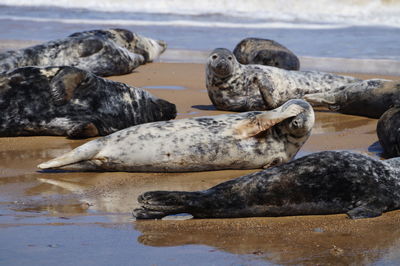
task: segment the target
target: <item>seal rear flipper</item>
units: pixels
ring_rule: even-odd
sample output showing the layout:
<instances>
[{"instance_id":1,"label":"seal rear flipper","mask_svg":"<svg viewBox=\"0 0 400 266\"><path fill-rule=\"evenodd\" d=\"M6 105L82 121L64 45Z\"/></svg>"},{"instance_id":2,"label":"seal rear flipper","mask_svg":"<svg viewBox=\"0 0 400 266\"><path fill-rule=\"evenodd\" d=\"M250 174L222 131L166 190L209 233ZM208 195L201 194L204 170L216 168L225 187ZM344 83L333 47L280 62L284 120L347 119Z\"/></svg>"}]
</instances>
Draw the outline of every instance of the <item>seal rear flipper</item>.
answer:
<instances>
[{"instance_id":1,"label":"seal rear flipper","mask_svg":"<svg viewBox=\"0 0 400 266\"><path fill-rule=\"evenodd\" d=\"M281 122L289 118L294 117L305 111L305 109L299 105L295 104L290 104L290 100L288 102L280 107L270 111L266 111L253 117L240 122L239 124L235 126L235 135L240 138L246 138L255 136Z\"/></svg>"},{"instance_id":2,"label":"seal rear flipper","mask_svg":"<svg viewBox=\"0 0 400 266\"><path fill-rule=\"evenodd\" d=\"M50 93L52 97L53 101L55 105L61 105L65 104L68 100L72 98L74 94L74 90L87 78L87 72L83 70L73 67L62 67L60 71L53 77L49 84L50 88Z\"/></svg>"},{"instance_id":3,"label":"seal rear flipper","mask_svg":"<svg viewBox=\"0 0 400 266\"><path fill-rule=\"evenodd\" d=\"M382 215L382 209L377 207L375 207L372 205L363 205L358 207L357 207L347 212L347 214L351 219L355 219L370 218L377 217Z\"/></svg>"},{"instance_id":4,"label":"seal rear flipper","mask_svg":"<svg viewBox=\"0 0 400 266\"><path fill-rule=\"evenodd\" d=\"M37 167L41 169L46 169L61 168L67 170L87 169L90 166L88 162L93 159L99 152L103 146L101 140L94 140L86 143L63 155L51 160L38 165ZM91 168L87 170L92 170ZM92 163L92 167L94 167Z\"/></svg>"}]
</instances>

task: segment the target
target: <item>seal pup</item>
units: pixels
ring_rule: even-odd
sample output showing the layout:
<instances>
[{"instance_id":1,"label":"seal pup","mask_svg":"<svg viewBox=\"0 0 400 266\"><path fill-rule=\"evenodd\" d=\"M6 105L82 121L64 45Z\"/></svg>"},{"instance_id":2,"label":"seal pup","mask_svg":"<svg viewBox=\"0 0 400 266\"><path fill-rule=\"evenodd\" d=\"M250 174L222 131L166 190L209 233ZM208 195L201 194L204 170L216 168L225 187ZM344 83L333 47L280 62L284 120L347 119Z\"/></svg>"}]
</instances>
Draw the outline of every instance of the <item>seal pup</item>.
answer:
<instances>
[{"instance_id":1,"label":"seal pup","mask_svg":"<svg viewBox=\"0 0 400 266\"><path fill-rule=\"evenodd\" d=\"M217 48L209 56L206 66L206 85L209 97L213 104L220 110L239 111L268 110L276 108L291 99L301 98L306 94L329 91L348 83L355 82L361 80L351 77L343 76L327 73L312 71L290 71L269 66L255 65L243 65L238 62L232 52L223 48Z\"/></svg>"},{"instance_id":2,"label":"seal pup","mask_svg":"<svg viewBox=\"0 0 400 266\"><path fill-rule=\"evenodd\" d=\"M380 216L384 212L400 208L400 158L381 161L362 154L347 152L325 151L306 156L282 165L227 181L206 190L193 192L173 191L157 191L147 192L139 196L138 200L142 207L134 210L133 214L138 219L154 219L177 213L189 213L197 218L269 217L274 216L313 215L347 213L349 217L354 219Z\"/></svg>"},{"instance_id":3,"label":"seal pup","mask_svg":"<svg viewBox=\"0 0 400 266\"><path fill-rule=\"evenodd\" d=\"M339 112L345 114L364 116L372 118L380 118L382 114L400 100L400 84L398 81L394 81L379 79L371 79L342 86L330 92L311 94L305 95L304 99L313 104L317 104L327 106L330 110Z\"/></svg>"},{"instance_id":4,"label":"seal pup","mask_svg":"<svg viewBox=\"0 0 400 266\"><path fill-rule=\"evenodd\" d=\"M384 151L384 156L389 158L394 157L400 157L400 107L398 103L396 106L389 109L382 115L378 121L377 126L377 130L378 139Z\"/></svg>"},{"instance_id":5,"label":"seal pup","mask_svg":"<svg viewBox=\"0 0 400 266\"><path fill-rule=\"evenodd\" d=\"M95 30L75 33L65 38L56 40L15 51L10 51L0 54L0 72L4 72L15 68L27 66L74 66L93 73L100 76L120 75L130 73L138 66L147 62L150 62L166 50L166 43L163 41L154 40L129 31L124 29L110 29L108 30Z\"/></svg>"},{"instance_id":6,"label":"seal pup","mask_svg":"<svg viewBox=\"0 0 400 266\"><path fill-rule=\"evenodd\" d=\"M272 40L267 39L255 38L246 38L239 42L234 49L233 53L240 64L257 64L271 66L288 70L300 70L300 62L298 58L294 53L284 46L277 42Z\"/></svg>"},{"instance_id":7,"label":"seal pup","mask_svg":"<svg viewBox=\"0 0 400 266\"><path fill-rule=\"evenodd\" d=\"M40 169L58 168L69 170L94 171L126 171L149 172L180 172L234 169L249 169L267 167L289 161L298 151L309 136L314 123L314 115L312 107L305 101L296 99L289 101L275 110L260 112L251 112L213 116L199 117L177 120L143 124L125 129L105 137L91 141L79 147L64 155L39 165Z\"/></svg>"},{"instance_id":8,"label":"seal pup","mask_svg":"<svg viewBox=\"0 0 400 266\"><path fill-rule=\"evenodd\" d=\"M0 136L45 135L65 135L72 138L83 138L109 134L121 129L138 124L156 121L173 119L176 115L176 109L175 105L152 95L148 92L138 88L131 87L125 84L98 77L89 72L73 67L48 67L44 68L34 67L18 68L12 71L0 74Z\"/></svg>"}]
</instances>

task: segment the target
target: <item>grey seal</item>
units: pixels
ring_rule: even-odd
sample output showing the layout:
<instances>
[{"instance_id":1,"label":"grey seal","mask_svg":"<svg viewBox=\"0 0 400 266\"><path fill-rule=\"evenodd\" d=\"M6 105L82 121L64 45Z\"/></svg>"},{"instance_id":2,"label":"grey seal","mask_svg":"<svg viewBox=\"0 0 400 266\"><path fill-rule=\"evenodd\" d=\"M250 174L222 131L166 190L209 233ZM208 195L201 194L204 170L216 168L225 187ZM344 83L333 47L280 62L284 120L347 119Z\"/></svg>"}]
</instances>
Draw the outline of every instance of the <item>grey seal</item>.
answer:
<instances>
[{"instance_id":1,"label":"grey seal","mask_svg":"<svg viewBox=\"0 0 400 266\"><path fill-rule=\"evenodd\" d=\"M388 110L382 115L378 121L377 126L377 133L379 141L384 151L384 156L389 158L394 157L400 157L400 107L397 103L397 105L393 107Z\"/></svg>"},{"instance_id":2,"label":"grey seal","mask_svg":"<svg viewBox=\"0 0 400 266\"><path fill-rule=\"evenodd\" d=\"M74 33L67 37L15 51L10 51L0 54L0 72L4 72L15 68L27 66L74 66L93 73L100 76L120 75L130 73L140 65L153 60L166 50L166 42L148 38L124 29L109 29L107 30L94 30Z\"/></svg>"},{"instance_id":3,"label":"grey seal","mask_svg":"<svg viewBox=\"0 0 400 266\"><path fill-rule=\"evenodd\" d=\"M179 213L190 213L196 218L221 218L307 215L347 213L353 219L379 216L384 212L400 208L400 158L381 161L365 155L349 152L324 151L306 156L282 165L227 181L203 191L188 192L180 191L157 191L147 192L139 196L138 200L142 207L134 210L134 216L138 219L152 219Z\"/></svg>"},{"instance_id":4,"label":"grey seal","mask_svg":"<svg viewBox=\"0 0 400 266\"><path fill-rule=\"evenodd\" d=\"M94 171L126 171L149 172L177 172L200 171L230 169L249 169L267 167L285 162L293 158L309 136L314 123L314 115L312 107L306 102L302 100L291 100L280 107L270 111L219 115L150 123L139 125L122 130L108 136L91 141L79 147L64 155L39 165L40 169L58 168L69 170Z\"/></svg>"},{"instance_id":5,"label":"grey seal","mask_svg":"<svg viewBox=\"0 0 400 266\"><path fill-rule=\"evenodd\" d=\"M74 138L92 137L99 135L106 135L127 127L148 122L173 119L176 115L176 108L174 104L156 97L146 91L96 76L89 72L73 67L24 67L0 74L0 136L45 135L63 135Z\"/></svg>"},{"instance_id":6,"label":"grey seal","mask_svg":"<svg viewBox=\"0 0 400 266\"><path fill-rule=\"evenodd\" d=\"M257 64L271 66L280 68L288 70L300 70L300 61L296 55L286 47L275 41L267 39L255 38L246 38L239 42L234 49L233 52L239 63L244 64Z\"/></svg>"},{"instance_id":7,"label":"grey seal","mask_svg":"<svg viewBox=\"0 0 400 266\"><path fill-rule=\"evenodd\" d=\"M317 104L327 106L330 110L339 112L345 114L364 116L372 118L380 118L382 114L400 100L400 82L380 79L371 79L342 86L330 92L311 94L305 95L304 99L313 104Z\"/></svg>"},{"instance_id":8,"label":"grey seal","mask_svg":"<svg viewBox=\"0 0 400 266\"><path fill-rule=\"evenodd\" d=\"M269 66L253 65L243 65L238 62L233 54L229 50L222 48L217 48L209 56L206 66L206 85L209 97L213 104L220 110L241 111L264 110L268 110L276 108L288 100L301 98L306 94L329 91L348 83L355 82L360 80L352 77L342 76L328 73L312 71L290 71Z\"/></svg>"}]
</instances>

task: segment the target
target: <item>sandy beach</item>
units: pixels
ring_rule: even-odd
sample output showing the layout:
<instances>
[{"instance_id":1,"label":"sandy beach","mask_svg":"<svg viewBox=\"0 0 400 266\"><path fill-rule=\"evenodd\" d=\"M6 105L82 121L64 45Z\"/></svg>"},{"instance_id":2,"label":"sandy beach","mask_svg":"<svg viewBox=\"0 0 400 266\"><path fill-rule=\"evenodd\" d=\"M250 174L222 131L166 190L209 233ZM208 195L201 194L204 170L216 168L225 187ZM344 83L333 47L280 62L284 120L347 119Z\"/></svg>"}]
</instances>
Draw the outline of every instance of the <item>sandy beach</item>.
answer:
<instances>
[{"instance_id":1,"label":"sandy beach","mask_svg":"<svg viewBox=\"0 0 400 266\"><path fill-rule=\"evenodd\" d=\"M200 219L180 221L163 220L151 221L135 221L130 213L138 204L136 199L139 194L151 190L201 190L230 179L259 170L222 171L190 173L137 173L115 172L91 173L39 172L36 165L75 148L89 140L72 140L61 137L19 137L15 138L0 138L0 225L3 244L0 248L0 265L25 265L31 262L40 261L40 265L53 265L60 262L64 265L78 264L85 265L120 265L124 264L141 265L186 265L194 260L197 264L210 265L256 265L275 264L338 265L379 263L388 264L400 263L400 232L398 228L400 211L392 211L374 219L350 220L344 215L285 217L277 218L215 219ZM110 79L146 89L158 96L176 104L178 109L177 119L196 116L213 115L225 113L214 109L209 99L205 88L203 64L155 62L140 67L130 75L110 77ZM323 150L347 150L363 152L379 158L381 149L377 143L375 127L378 120L334 113L325 109L316 109L316 121L312 135L296 157ZM400 80L400 76L386 76L359 74L350 74L362 78L387 78Z\"/></svg>"}]
</instances>

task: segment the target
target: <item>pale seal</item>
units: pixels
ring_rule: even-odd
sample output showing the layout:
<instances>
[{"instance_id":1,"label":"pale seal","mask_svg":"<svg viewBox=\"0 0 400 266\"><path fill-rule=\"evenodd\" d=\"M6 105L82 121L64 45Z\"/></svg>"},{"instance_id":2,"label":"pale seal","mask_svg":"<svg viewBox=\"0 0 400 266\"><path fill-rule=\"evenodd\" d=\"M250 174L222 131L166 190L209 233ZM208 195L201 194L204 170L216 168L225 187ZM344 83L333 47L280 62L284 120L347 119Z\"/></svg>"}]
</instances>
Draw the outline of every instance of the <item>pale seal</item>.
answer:
<instances>
[{"instance_id":1,"label":"pale seal","mask_svg":"<svg viewBox=\"0 0 400 266\"><path fill-rule=\"evenodd\" d=\"M302 100L291 100L275 110L260 112L251 112L213 116L199 117L170 121L143 124L119 131L106 137L91 141L79 147L64 155L39 165L40 169L59 168L67 170L98 171L126 171L149 172L181 172L232 169L249 169L267 167L285 162L293 158L309 136L314 123L314 115L312 107L306 102Z\"/></svg>"},{"instance_id":2,"label":"pale seal","mask_svg":"<svg viewBox=\"0 0 400 266\"><path fill-rule=\"evenodd\" d=\"M91 72L97 75L102 76L120 75L130 73L138 66L147 62L150 62L166 50L166 43L163 41L154 40L129 31L124 29L110 29L108 30L95 30L75 33L65 38L47 42L42 44L15 51L10 51L0 54L0 72L4 72L18 67L31 66L74 66Z\"/></svg>"},{"instance_id":3,"label":"pale seal","mask_svg":"<svg viewBox=\"0 0 400 266\"><path fill-rule=\"evenodd\" d=\"M379 216L384 212L400 208L400 158L381 161L365 155L344 151L340 152L330 151L325 151L312 154L276 167L230 180L203 191L190 192L176 191L159 191L147 192L139 196L138 200L142 207L134 210L134 216L138 219L153 219L177 213L190 213L196 218L219 218L312 215L346 213L353 219Z\"/></svg>"},{"instance_id":4,"label":"pale seal","mask_svg":"<svg viewBox=\"0 0 400 266\"><path fill-rule=\"evenodd\" d=\"M317 104L327 106L330 110L339 112L345 114L364 116L372 118L379 118L387 110L400 100L400 81L393 81L378 79L372 79L358 82L342 86L331 92L304 95L304 99L313 104Z\"/></svg>"},{"instance_id":5,"label":"pale seal","mask_svg":"<svg viewBox=\"0 0 400 266\"><path fill-rule=\"evenodd\" d=\"M91 137L99 135L106 135L127 127L143 123L172 119L176 117L176 108L174 104L158 98L139 88L135 88L121 83L98 77L89 72L73 67L49 67L45 68L31 67L23 67L0 75L0 136L43 135L63 135L75 138Z\"/></svg>"},{"instance_id":6,"label":"pale seal","mask_svg":"<svg viewBox=\"0 0 400 266\"><path fill-rule=\"evenodd\" d=\"M311 71L290 71L269 66L253 65L243 65L237 62L236 58L229 50L222 48L218 48L211 53L206 64L206 85L209 97L217 109L235 111L268 110L276 108L291 99L301 98L306 94L329 91L348 83L355 82L361 80L351 77L343 76L327 73Z\"/></svg>"},{"instance_id":7,"label":"pale seal","mask_svg":"<svg viewBox=\"0 0 400 266\"><path fill-rule=\"evenodd\" d=\"M246 38L239 42L234 49L233 52L239 63L244 64L257 64L271 66L280 68L288 70L300 70L300 62L298 58L294 53L284 46L277 42L272 40L267 39L255 38Z\"/></svg>"},{"instance_id":8,"label":"pale seal","mask_svg":"<svg viewBox=\"0 0 400 266\"><path fill-rule=\"evenodd\" d=\"M400 106L398 105L391 108L384 113L380 118L377 124L377 133L379 141L384 151L384 156L389 158L394 157L400 157Z\"/></svg>"}]
</instances>

